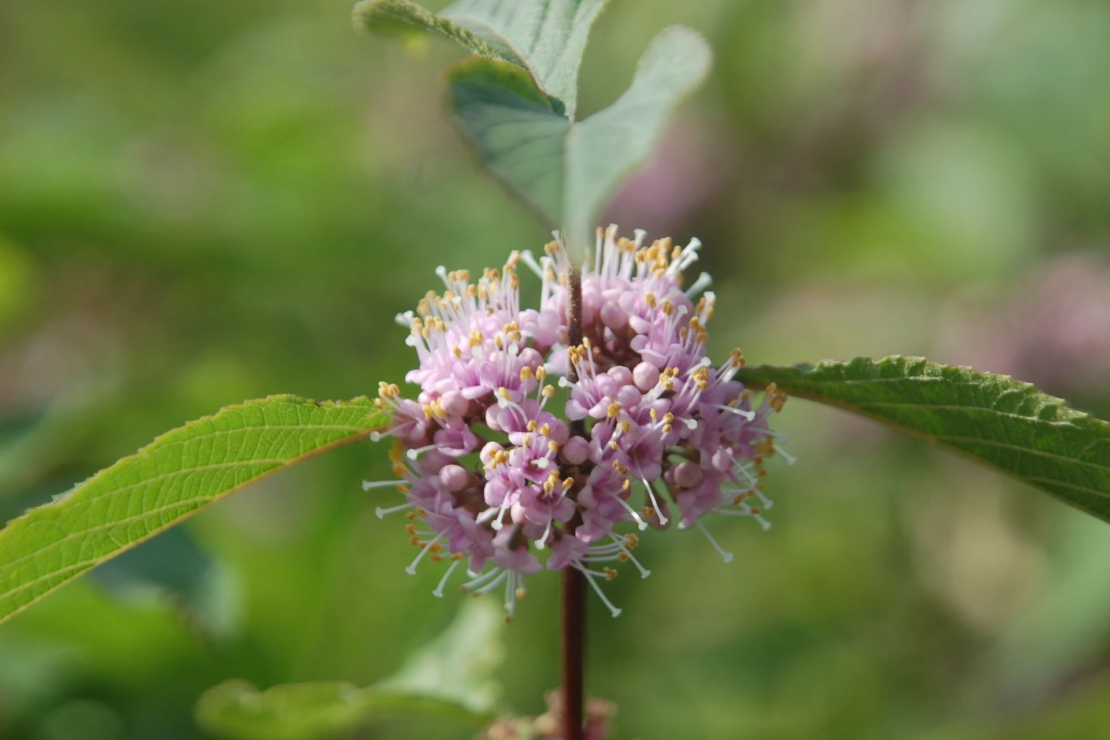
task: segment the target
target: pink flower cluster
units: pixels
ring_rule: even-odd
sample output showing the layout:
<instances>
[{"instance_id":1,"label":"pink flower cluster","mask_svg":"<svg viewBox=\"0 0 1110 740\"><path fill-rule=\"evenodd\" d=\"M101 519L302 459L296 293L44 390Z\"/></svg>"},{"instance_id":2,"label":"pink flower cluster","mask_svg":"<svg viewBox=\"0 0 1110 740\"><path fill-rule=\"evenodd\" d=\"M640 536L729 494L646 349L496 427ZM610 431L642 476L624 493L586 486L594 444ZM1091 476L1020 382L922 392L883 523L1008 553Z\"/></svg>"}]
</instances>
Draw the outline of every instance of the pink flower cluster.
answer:
<instances>
[{"instance_id":1,"label":"pink flower cluster","mask_svg":"<svg viewBox=\"0 0 1110 740\"><path fill-rule=\"evenodd\" d=\"M435 592L438 597L459 563L466 559L471 579L464 588L482 594L504 585L508 615L524 592L523 577L543 569L538 554L547 551L547 569L578 568L616 616L596 581L616 577L609 563L631 561L645 578L649 573L631 553L639 541L635 534L618 532L617 524L632 523L639 528L698 527L727 561L732 558L710 536L699 519L708 512L751 517L769 527L761 512L772 505L762 492L763 460L781 451L767 419L781 408L785 396L771 387L757 408L735 375L745 362L738 349L719 367L706 358L707 329L715 301L705 273L684 291L681 274L697 258L698 240L678 249L667 238L644 247L642 230L630 241L611 227L599 235L593 268L582 275L582 341L569 347L568 304L569 258L557 239L538 261L529 253L513 253L502 271L488 270L474 283L468 271L436 270L446 286L443 294L429 293L415 311L400 316L420 364L405 379L421 388L417 400L403 399L396 385L381 383L378 403L391 413L392 461L397 480L365 484L366 488L395 485L407 502L378 512L407 511L410 539L420 550L409 572L423 559L452 561ZM520 309L518 269L523 263L542 280L540 310Z\"/></svg>"}]
</instances>

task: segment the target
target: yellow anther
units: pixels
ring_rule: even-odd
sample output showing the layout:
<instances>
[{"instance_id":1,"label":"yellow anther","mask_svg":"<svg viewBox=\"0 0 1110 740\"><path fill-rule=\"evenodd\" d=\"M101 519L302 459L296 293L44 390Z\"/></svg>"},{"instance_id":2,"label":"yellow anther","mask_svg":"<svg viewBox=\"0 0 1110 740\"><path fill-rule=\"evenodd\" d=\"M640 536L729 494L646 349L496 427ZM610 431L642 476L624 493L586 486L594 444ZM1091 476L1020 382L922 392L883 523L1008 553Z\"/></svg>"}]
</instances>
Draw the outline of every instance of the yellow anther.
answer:
<instances>
[{"instance_id":1,"label":"yellow anther","mask_svg":"<svg viewBox=\"0 0 1110 740\"><path fill-rule=\"evenodd\" d=\"M618 417L621 412L621 407L619 403L614 401L610 403L607 409L607 413L608 417L613 418Z\"/></svg>"},{"instance_id":2,"label":"yellow anther","mask_svg":"<svg viewBox=\"0 0 1110 740\"><path fill-rule=\"evenodd\" d=\"M524 366L520 372L520 379L522 382L526 382L532 379L533 375L532 369L528 366Z\"/></svg>"},{"instance_id":3,"label":"yellow anther","mask_svg":"<svg viewBox=\"0 0 1110 740\"><path fill-rule=\"evenodd\" d=\"M603 571L607 580L610 581L614 580L617 577L618 573L617 571L610 567L604 567Z\"/></svg>"},{"instance_id":4,"label":"yellow anther","mask_svg":"<svg viewBox=\"0 0 1110 740\"><path fill-rule=\"evenodd\" d=\"M542 427L540 427L540 433L545 436L551 436L551 427L549 423L544 423Z\"/></svg>"},{"instance_id":5,"label":"yellow anther","mask_svg":"<svg viewBox=\"0 0 1110 740\"><path fill-rule=\"evenodd\" d=\"M555 394L555 387L548 385L550 386L544 386L541 392L542 396L547 399L552 398Z\"/></svg>"}]
</instances>

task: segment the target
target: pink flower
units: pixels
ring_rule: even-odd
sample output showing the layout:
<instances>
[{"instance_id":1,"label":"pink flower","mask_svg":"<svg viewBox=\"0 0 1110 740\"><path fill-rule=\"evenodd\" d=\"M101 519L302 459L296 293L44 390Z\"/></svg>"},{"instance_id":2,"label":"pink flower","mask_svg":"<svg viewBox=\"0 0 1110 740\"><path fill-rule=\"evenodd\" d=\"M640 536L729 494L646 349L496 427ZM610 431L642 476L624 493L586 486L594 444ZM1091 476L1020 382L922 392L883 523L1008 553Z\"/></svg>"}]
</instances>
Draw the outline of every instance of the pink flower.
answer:
<instances>
[{"instance_id":1,"label":"pink flower","mask_svg":"<svg viewBox=\"0 0 1110 740\"><path fill-rule=\"evenodd\" d=\"M523 577L543 569L538 555L547 550L547 570L578 569L615 615L619 614L598 585L618 574L610 564L632 562L644 578L650 573L631 555L639 540L619 527L668 529L676 516L680 530L696 526L709 536L700 520L707 513L751 517L769 527L761 513L771 507L761 484L765 459L782 451L767 419L782 406L783 395L771 388L757 410L735 376L744 361L738 350L716 368L706 356L707 328L715 303L706 274L683 290L682 272L697 259L698 240L680 249L663 239L644 247L644 232L623 240L612 227L599 235L593 269L583 274L583 344L567 347L567 257L558 240L548 245L542 258L514 253L501 271L489 270L474 284L466 271L437 270L446 287L443 296L431 293L398 321L409 327L420 365L405 377L420 388L416 401L401 398L398 386L381 383L379 405L393 415L386 433L396 439L391 456L397 480L364 485L368 488L394 486L407 498L404 504L377 512L407 511L409 539L420 550L408 570L413 573L422 560L451 562L435 593L438 597L460 562L467 559L471 578L463 588L482 594L503 586L508 615L524 592ZM518 264L529 266L542 281L539 310L520 309ZM567 401L555 407L556 386L567 389ZM732 558L710 537L710 542L727 560Z\"/></svg>"}]
</instances>

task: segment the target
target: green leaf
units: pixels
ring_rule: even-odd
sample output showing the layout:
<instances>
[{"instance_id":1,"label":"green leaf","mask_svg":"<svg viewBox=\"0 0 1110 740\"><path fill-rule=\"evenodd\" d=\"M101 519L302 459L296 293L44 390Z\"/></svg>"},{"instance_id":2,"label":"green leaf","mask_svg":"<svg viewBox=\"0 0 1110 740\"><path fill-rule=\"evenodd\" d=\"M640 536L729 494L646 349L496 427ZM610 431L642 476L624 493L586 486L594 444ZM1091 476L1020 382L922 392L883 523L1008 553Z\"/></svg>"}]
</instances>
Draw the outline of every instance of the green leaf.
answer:
<instances>
[{"instance_id":1,"label":"green leaf","mask_svg":"<svg viewBox=\"0 0 1110 740\"><path fill-rule=\"evenodd\" d=\"M280 685L261 692L248 682L235 680L224 683L206 692L197 703L196 715L199 726L212 734L236 740L309 740L347 732L372 719L393 716L436 716L480 728L493 720L493 714L473 712L457 702L440 698L368 688L364 690L343 681Z\"/></svg>"},{"instance_id":2,"label":"green leaf","mask_svg":"<svg viewBox=\"0 0 1110 740\"><path fill-rule=\"evenodd\" d=\"M507 63L470 58L454 66L448 73L450 104L455 113L455 119L472 147L479 164L487 168L509 191L518 195L544 220L553 226L559 223L565 181L564 156L567 134L571 127L569 120L555 111L548 100L523 71Z\"/></svg>"},{"instance_id":3,"label":"green leaf","mask_svg":"<svg viewBox=\"0 0 1110 740\"><path fill-rule=\"evenodd\" d=\"M640 61L631 86L613 105L574 126L568 137L566 153L566 182L562 222L571 240L588 235L605 203L623 179L650 156L663 132L664 125L672 109L701 83L710 68L712 56L709 46L699 34L680 25L665 29L654 39Z\"/></svg>"},{"instance_id":4,"label":"green leaf","mask_svg":"<svg viewBox=\"0 0 1110 740\"><path fill-rule=\"evenodd\" d=\"M1103 520L1110 521L1110 424L1069 407L1065 401L1042 393L1028 383L965 368L940 365L921 359L895 356L876 361L868 358L790 367L756 367L743 369L737 379L757 387L772 383L789 394L849 410L910 433L936 445L1009 474Z\"/></svg>"},{"instance_id":5,"label":"green leaf","mask_svg":"<svg viewBox=\"0 0 1110 740\"><path fill-rule=\"evenodd\" d=\"M317 403L291 396L275 396L224 408L215 415L191 422L162 436L136 454L118 461L51 503L31 510L0 531L0 622L92 568L151 537L210 504L265 476L335 447L367 437L387 419L366 397L347 402Z\"/></svg>"},{"instance_id":6,"label":"green leaf","mask_svg":"<svg viewBox=\"0 0 1110 740\"><path fill-rule=\"evenodd\" d=\"M498 698L500 686L490 678L504 659L504 647L501 639L505 622L500 605L488 600L468 600L445 631L410 657L400 671L379 684L379 688L404 693L435 696L457 702L478 714L491 710Z\"/></svg>"},{"instance_id":7,"label":"green leaf","mask_svg":"<svg viewBox=\"0 0 1110 740\"><path fill-rule=\"evenodd\" d=\"M400 672L373 687L361 689L347 683L317 683L282 685L260 692L244 681L229 681L207 692L198 703L196 712L199 725L214 734L237 740L311 740L349 731L374 719L390 716L436 716L481 728L495 718L492 708L500 686L489 679L505 654L500 638L504 624L499 607L491 602L468 600L448 628L411 657Z\"/></svg>"},{"instance_id":8,"label":"green leaf","mask_svg":"<svg viewBox=\"0 0 1110 740\"><path fill-rule=\"evenodd\" d=\"M568 119L574 120L577 98L577 79L590 28L605 4L605 0L459 0L437 15L408 0L364 0L355 5L354 16L357 23L377 32L399 34L428 31L439 33L481 56L514 64L527 72L543 92L559 101Z\"/></svg>"},{"instance_id":9,"label":"green leaf","mask_svg":"<svg viewBox=\"0 0 1110 740\"><path fill-rule=\"evenodd\" d=\"M582 121L572 124L543 102L543 93L508 64L476 58L455 66L447 73L449 106L462 132L474 147L479 161L547 218L550 225L561 226L579 254L605 202L626 175L650 156L672 108L706 76L712 58L708 47L697 33L681 27L670 27L659 34L642 57L631 87L610 107Z\"/></svg>"}]
</instances>

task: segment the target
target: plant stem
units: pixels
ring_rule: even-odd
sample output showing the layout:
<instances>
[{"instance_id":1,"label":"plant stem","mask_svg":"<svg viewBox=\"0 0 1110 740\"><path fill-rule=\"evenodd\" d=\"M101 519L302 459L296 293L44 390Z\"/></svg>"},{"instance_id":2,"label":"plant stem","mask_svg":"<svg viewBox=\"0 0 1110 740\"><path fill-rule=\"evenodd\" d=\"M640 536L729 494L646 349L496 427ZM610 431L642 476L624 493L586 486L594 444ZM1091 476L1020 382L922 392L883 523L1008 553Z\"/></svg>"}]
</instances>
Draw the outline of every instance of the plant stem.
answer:
<instances>
[{"instance_id":1,"label":"plant stem","mask_svg":"<svg viewBox=\"0 0 1110 740\"><path fill-rule=\"evenodd\" d=\"M586 633L586 589L585 576L575 568L568 567L563 570L562 595L562 661L564 718L564 740L583 740L584 716L584 664ZM568 314L569 346L574 347L583 344L581 271L577 266L571 266L568 278ZM572 434L585 436L584 422L578 421L572 424ZM577 380L576 368L571 364L569 371L572 380ZM577 515L567 528L572 533L578 519Z\"/></svg>"}]
</instances>

